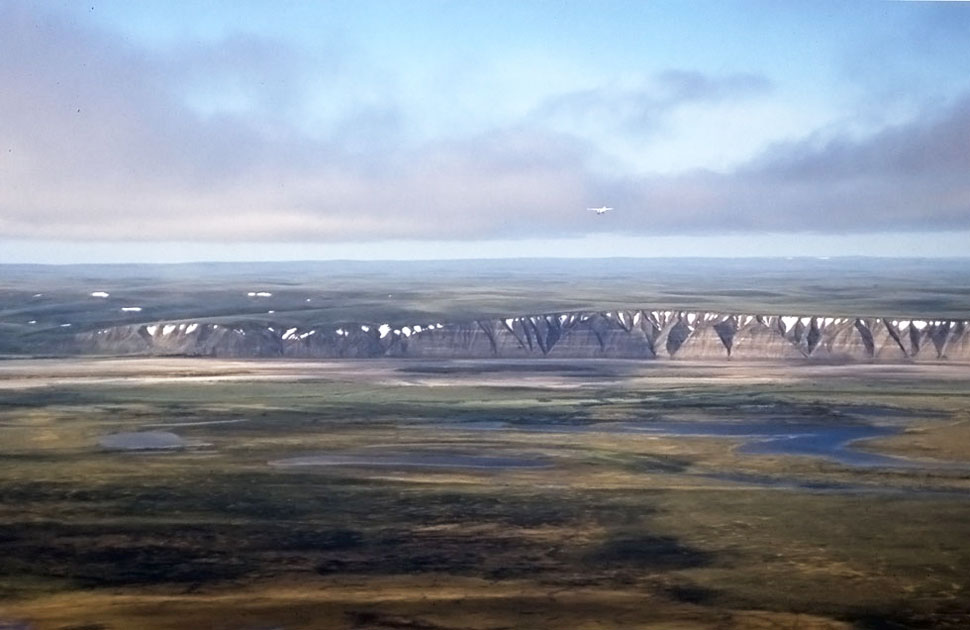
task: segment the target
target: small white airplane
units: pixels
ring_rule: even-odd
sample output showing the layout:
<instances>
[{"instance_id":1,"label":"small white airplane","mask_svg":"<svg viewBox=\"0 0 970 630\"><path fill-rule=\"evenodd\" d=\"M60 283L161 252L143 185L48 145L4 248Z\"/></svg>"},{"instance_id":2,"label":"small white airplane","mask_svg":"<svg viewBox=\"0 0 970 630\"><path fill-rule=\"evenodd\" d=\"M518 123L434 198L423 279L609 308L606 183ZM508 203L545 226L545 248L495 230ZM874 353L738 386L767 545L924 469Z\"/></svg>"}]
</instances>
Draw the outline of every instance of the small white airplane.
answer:
<instances>
[{"instance_id":1,"label":"small white airplane","mask_svg":"<svg viewBox=\"0 0 970 630\"><path fill-rule=\"evenodd\" d=\"M592 211L599 215L605 214L605 213L614 209L611 207L601 206L603 207L591 208L586 208L590 211Z\"/></svg>"}]
</instances>

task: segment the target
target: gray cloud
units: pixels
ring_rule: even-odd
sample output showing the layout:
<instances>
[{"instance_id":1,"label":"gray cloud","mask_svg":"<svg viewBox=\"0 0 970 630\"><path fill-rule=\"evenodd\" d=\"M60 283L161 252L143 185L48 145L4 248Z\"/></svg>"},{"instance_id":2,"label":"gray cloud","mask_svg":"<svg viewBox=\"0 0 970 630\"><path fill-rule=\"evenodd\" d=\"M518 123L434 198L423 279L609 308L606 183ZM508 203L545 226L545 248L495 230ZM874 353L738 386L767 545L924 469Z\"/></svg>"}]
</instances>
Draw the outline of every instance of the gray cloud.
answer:
<instances>
[{"instance_id":1,"label":"gray cloud","mask_svg":"<svg viewBox=\"0 0 970 630\"><path fill-rule=\"evenodd\" d=\"M930 118L890 127L862 141L841 137L824 140L812 137L795 142L777 145L769 150L748 168L748 172L759 172L786 180L836 181L863 176L907 177L970 173L970 98L965 97Z\"/></svg>"},{"instance_id":2,"label":"gray cloud","mask_svg":"<svg viewBox=\"0 0 970 630\"><path fill-rule=\"evenodd\" d=\"M865 139L838 138L822 142L813 137L797 142L777 145L741 169L727 175L708 172L687 173L676 177L657 177L621 181L605 188L604 194L614 194L633 207L641 208L641 215L624 223L624 229L646 229L649 222L657 232L772 231L861 232L964 229L970 227L970 156L970 95L930 117L893 127Z\"/></svg>"},{"instance_id":3,"label":"gray cloud","mask_svg":"<svg viewBox=\"0 0 970 630\"><path fill-rule=\"evenodd\" d=\"M302 107L307 81L332 81L335 96L347 81L345 60L336 58L316 75L317 62L263 40L236 38L167 56L138 49L109 34L85 29L12 3L0 5L0 233L7 238L52 238L86 240L345 241L396 238L459 239L564 236L607 230L630 234L674 234L738 231L869 231L970 229L970 187L965 180L970 164L970 98L868 138L807 139L776 146L734 173L689 172L674 176L604 176L589 165L598 148L569 134L552 132L533 117L507 129L411 147L399 139L407 123L391 98L337 111L330 133L311 136L289 123L289 112ZM770 89L770 83L756 75L709 76L673 70L656 77L649 90L621 95L618 105L604 92L566 95L548 106L647 123L682 105L745 97ZM214 89L237 90L252 108L204 113L185 104L184 93L207 83ZM600 218L584 211L584 206L601 203L613 204L618 211Z\"/></svg>"}]
</instances>

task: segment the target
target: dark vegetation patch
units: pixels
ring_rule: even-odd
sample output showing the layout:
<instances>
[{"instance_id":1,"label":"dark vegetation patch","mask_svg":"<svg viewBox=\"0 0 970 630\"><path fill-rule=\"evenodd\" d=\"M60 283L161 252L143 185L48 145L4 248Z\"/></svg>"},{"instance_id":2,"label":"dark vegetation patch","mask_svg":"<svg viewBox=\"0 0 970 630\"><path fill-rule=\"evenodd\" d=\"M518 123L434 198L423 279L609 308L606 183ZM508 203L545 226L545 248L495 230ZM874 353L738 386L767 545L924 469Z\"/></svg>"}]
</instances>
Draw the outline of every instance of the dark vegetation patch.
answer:
<instances>
[{"instance_id":1,"label":"dark vegetation patch","mask_svg":"<svg viewBox=\"0 0 970 630\"><path fill-rule=\"evenodd\" d=\"M419 532L404 530L387 530L375 534L365 547L349 550L345 553L327 553L316 563L315 570L320 575L346 574L371 574L375 575L400 574L444 573L502 579L535 576L562 568L560 543L552 544L525 540L512 535L463 534L459 531L443 532Z\"/></svg>"},{"instance_id":2,"label":"dark vegetation patch","mask_svg":"<svg viewBox=\"0 0 970 630\"><path fill-rule=\"evenodd\" d=\"M495 491L443 491L373 482L287 475L283 484L276 475L225 474L206 480L186 480L182 485L108 484L88 487L45 482L0 485L3 503L30 505L31 513L47 518L7 523L0 527L0 576L6 579L32 578L66 581L88 587L175 583L201 584L276 573L284 567L327 575L352 573L370 575L444 573L506 579L548 574L561 570L605 577L615 566L616 558L604 553L587 559L573 553L567 536L544 540L519 536L519 529L557 527L566 530L622 525L641 527L652 511L648 492L577 492L572 495ZM653 553L659 566L688 566L687 551L668 539L652 540L652 548L632 555L641 564ZM473 534L465 530L464 523L478 528ZM79 520L67 521L64 514L78 515Z\"/></svg>"},{"instance_id":3,"label":"dark vegetation patch","mask_svg":"<svg viewBox=\"0 0 970 630\"><path fill-rule=\"evenodd\" d=\"M885 612L874 610L858 614L853 614L843 617L846 622L851 623L854 630L963 630L970 627L970 614L961 613L952 615L935 613L925 614L917 614L888 608Z\"/></svg>"},{"instance_id":4,"label":"dark vegetation patch","mask_svg":"<svg viewBox=\"0 0 970 630\"><path fill-rule=\"evenodd\" d=\"M351 529L317 530L318 529L298 529L289 531L284 535L274 538L271 544L266 545L266 549L285 551L344 551L362 548L364 544L364 536L362 532Z\"/></svg>"},{"instance_id":5,"label":"dark vegetation patch","mask_svg":"<svg viewBox=\"0 0 970 630\"><path fill-rule=\"evenodd\" d=\"M921 407L914 408L872 403L865 403L793 400L757 392L729 392L714 390L706 392L663 392L653 395L649 399L636 402L636 416L641 419L644 411L653 410L674 416L678 412L702 412L713 419L762 419L776 421L825 421L838 419L841 423L855 422L864 423L867 419L878 418L902 419L920 417L949 417L947 412Z\"/></svg>"},{"instance_id":6,"label":"dark vegetation patch","mask_svg":"<svg viewBox=\"0 0 970 630\"><path fill-rule=\"evenodd\" d=\"M626 456L619 458L622 468L631 472L644 473L677 473L682 472L688 468L692 463L691 459L679 456L659 454L647 455Z\"/></svg>"},{"instance_id":7,"label":"dark vegetation patch","mask_svg":"<svg viewBox=\"0 0 970 630\"><path fill-rule=\"evenodd\" d=\"M396 616L370 611L351 611L346 614L353 628L366 628L372 630L457 630L449 626L443 626L415 618Z\"/></svg>"},{"instance_id":8,"label":"dark vegetation patch","mask_svg":"<svg viewBox=\"0 0 970 630\"><path fill-rule=\"evenodd\" d=\"M67 390L47 387L41 389L5 390L0 398L0 408L13 408L36 409L51 406L62 406L92 405L104 401L99 396L76 390Z\"/></svg>"},{"instance_id":9,"label":"dark vegetation patch","mask_svg":"<svg viewBox=\"0 0 970 630\"><path fill-rule=\"evenodd\" d=\"M48 544L32 544L19 547L0 563L0 570L7 575L33 575L46 578L63 578L87 587L137 585L187 582L198 583L239 578L254 568L245 560L230 553L210 551L203 548L184 548L179 545L123 543L106 547L98 546L88 547L53 541Z\"/></svg>"},{"instance_id":10,"label":"dark vegetation patch","mask_svg":"<svg viewBox=\"0 0 970 630\"><path fill-rule=\"evenodd\" d=\"M684 583L666 585L659 589L660 593L676 601L698 605L709 605L715 603L719 595L718 591L692 584Z\"/></svg>"},{"instance_id":11,"label":"dark vegetation patch","mask_svg":"<svg viewBox=\"0 0 970 630\"><path fill-rule=\"evenodd\" d=\"M900 603L860 610L854 610L842 616L856 630L964 630L970 627L970 613L957 602L938 602L932 608L927 606L925 602L915 602L908 603Z\"/></svg>"},{"instance_id":12,"label":"dark vegetation patch","mask_svg":"<svg viewBox=\"0 0 970 630\"><path fill-rule=\"evenodd\" d=\"M639 404L644 407L656 407L669 412L676 410L701 410L713 416L721 415L731 418L742 417L747 419L758 418L776 419L845 418L850 414L844 405L836 405L820 402L807 402L783 399L756 393L751 394L717 391L688 393L677 391L660 393Z\"/></svg>"},{"instance_id":13,"label":"dark vegetation patch","mask_svg":"<svg viewBox=\"0 0 970 630\"><path fill-rule=\"evenodd\" d=\"M594 563L610 567L629 567L670 570L697 567L709 564L712 559L710 554L685 545L673 537L637 533L635 534L620 534L609 539L598 548L589 554L588 559Z\"/></svg>"}]
</instances>

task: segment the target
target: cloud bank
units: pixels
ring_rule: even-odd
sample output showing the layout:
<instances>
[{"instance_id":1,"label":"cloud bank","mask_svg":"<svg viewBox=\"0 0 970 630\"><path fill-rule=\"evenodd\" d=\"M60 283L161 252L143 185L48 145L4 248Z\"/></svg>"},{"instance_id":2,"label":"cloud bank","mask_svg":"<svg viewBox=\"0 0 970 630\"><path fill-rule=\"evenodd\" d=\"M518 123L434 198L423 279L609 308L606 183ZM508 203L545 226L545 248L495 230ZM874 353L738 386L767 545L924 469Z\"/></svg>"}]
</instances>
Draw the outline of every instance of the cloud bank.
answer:
<instances>
[{"instance_id":1,"label":"cloud bank","mask_svg":"<svg viewBox=\"0 0 970 630\"><path fill-rule=\"evenodd\" d=\"M814 135L769 147L760 156L729 172L693 171L665 175L628 171L605 172L594 164L608 148L547 122L596 117L649 138L677 108L755 98L774 89L771 80L753 73L710 75L676 68L660 74L638 88L605 87L554 95L520 120L487 131L406 141L407 118L391 97L363 102L344 99L341 90L354 80L337 52L323 64L277 42L241 36L172 53L144 50L112 34L33 10L25 2L0 5L0 235L24 239L332 242L395 239L469 239L565 237L603 231L634 235L809 231L825 233L950 230L970 227L970 96L924 110L909 121L864 137ZM331 88L334 105L323 133L298 124L306 112L310 84ZM583 208L606 203L618 210L597 218Z\"/></svg>"}]
</instances>

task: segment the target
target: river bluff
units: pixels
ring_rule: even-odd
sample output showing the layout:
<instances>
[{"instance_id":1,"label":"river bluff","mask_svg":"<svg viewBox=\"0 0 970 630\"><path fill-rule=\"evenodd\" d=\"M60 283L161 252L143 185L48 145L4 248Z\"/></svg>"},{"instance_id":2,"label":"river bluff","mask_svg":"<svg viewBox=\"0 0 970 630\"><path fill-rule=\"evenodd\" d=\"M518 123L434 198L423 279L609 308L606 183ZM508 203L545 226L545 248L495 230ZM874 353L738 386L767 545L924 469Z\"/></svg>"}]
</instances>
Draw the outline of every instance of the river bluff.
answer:
<instances>
[{"instance_id":1,"label":"river bluff","mask_svg":"<svg viewBox=\"0 0 970 630\"><path fill-rule=\"evenodd\" d=\"M944 361L970 362L970 322L963 320L923 320L806 315L772 315L636 309L604 312L568 312L459 322L347 323L339 326L295 327L277 323L225 323L182 321L117 326L77 333L59 349L67 353L125 355L182 355L228 357L370 358L383 357L443 358L619 358L651 360L805 360L879 362Z\"/></svg>"}]
</instances>

